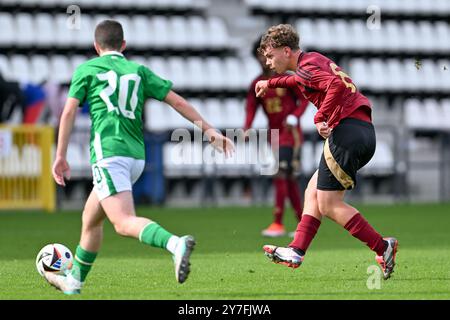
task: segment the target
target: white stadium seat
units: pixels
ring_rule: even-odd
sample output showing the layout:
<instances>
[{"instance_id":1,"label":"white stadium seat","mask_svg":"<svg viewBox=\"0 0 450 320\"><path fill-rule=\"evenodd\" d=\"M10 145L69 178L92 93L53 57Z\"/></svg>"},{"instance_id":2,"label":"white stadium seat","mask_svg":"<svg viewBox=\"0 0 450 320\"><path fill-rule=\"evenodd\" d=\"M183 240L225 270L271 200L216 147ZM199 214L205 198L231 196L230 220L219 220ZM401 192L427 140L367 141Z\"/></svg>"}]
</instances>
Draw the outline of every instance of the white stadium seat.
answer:
<instances>
[{"instance_id":1,"label":"white stadium seat","mask_svg":"<svg viewBox=\"0 0 450 320\"><path fill-rule=\"evenodd\" d=\"M72 71L72 66L68 59L65 56L61 55L54 55L50 60L50 71L49 76L51 80L56 82L59 83L69 83L71 79L73 70Z\"/></svg>"},{"instance_id":2,"label":"white stadium seat","mask_svg":"<svg viewBox=\"0 0 450 320\"><path fill-rule=\"evenodd\" d=\"M199 48L207 46L209 41L208 36L206 32L206 23L203 17L193 16L187 19L187 29L189 40L189 45L195 48Z\"/></svg>"},{"instance_id":3,"label":"white stadium seat","mask_svg":"<svg viewBox=\"0 0 450 320\"><path fill-rule=\"evenodd\" d=\"M182 88L182 89L186 88L189 80L189 75L187 74L186 65L186 60L180 57L173 57L169 59L169 79L172 80L175 88Z\"/></svg>"},{"instance_id":4,"label":"white stadium seat","mask_svg":"<svg viewBox=\"0 0 450 320\"><path fill-rule=\"evenodd\" d=\"M55 36L54 31L56 26L52 17L50 14L39 14L35 17L36 35L37 35L36 40L37 45L48 46L53 45L55 41Z\"/></svg>"},{"instance_id":5,"label":"white stadium seat","mask_svg":"<svg viewBox=\"0 0 450 320\"><path fill-rule=\"evenodd\" d=\"M20 13L15 16L15 38L18 45L30 46L34 44L35 40L35 32L33 19L31 14L25 13Z\"/></svg>"},{"instance_id":6,"label":"white stadium seat","mask_svg":"<svg viewBox=\"0 0 450 320\"><path fill-rule=\"evenodd\" d=\"M208 17L207 20L207 32L210 46L214 48L215 47L225 47L227 44L228 40L228 36L227 29L225 23L221 18L217 17L213 16L215 17Z\"/></svg>"},{"instance_id":7,"label":"white stadium seat","mask_svg":"<svg viewBox=\"0 0 450 320\"><path fill-rule=\"evenodd\" d=\"M211 57L207 58L205 63L206 73L205 77L208 79L208 88L215 89L219 89L225 87L226 83L226 81L224 71L224 67L222 61L217 57Z\"/></svg>"},{"instance_id":8,"label":"white stadium seat","mask_svg":"<svg viewBox=\"0 0 450 320\"><path fill-rule=\"evenodd\" d=\"M170 43L171 39L171 35L169 31L169 24L167 20L164 16L155 16L150 20L151 26L150 30L153 30L153 33L151 35L152 45L156 47L162 47L166 46Z\"/></svg>"},{"instance_id":9,"label":"white stadium seat","mask_svg":"<svg viewBox=\"0 0 450 320\"><path fill-rule=\"evenodd\" d=\"M157 75L165 79L173 80L171 79L170 78L170 70L168 70L168 63L166 59L159 57L154 57L149 59L147 64L152 72L153 72Z\"/></svg>"},{"instance_id":10,"label":"white stadium seat","mask_svg":"<svg viewBox=\"0 0 450 320\"><path fill-rule=\"evenodd\" d=\"M6 45L6 46L10 45L15 41L16 37L15 27L14 20L13 16L9 13L4 12L0 12L0 45Z\"/></svg>"},{"instance_id":11,"label":"white stadium seat","mask_svg":"<svg viewBox=\"0 0 450 320\"><path fill-rule=\"evenodd\" d=\"M191 57L187 59L185 68L187 68L185 72L189 75L189 79L188 84L190 89L201 89L207 87L208 85L207 81L205 64L204 60L198 57Z\"/></svg>"},{"instance_id":12,"label":"white stadium seat","mask_svg":"<svg viewBox=\"0 0 450 320\"><path fill-rule=\"evenodd\" d=\"M31 58L30 62L31 78L30 80L34 83L38 84L43 82L47 80L49 76L49 64L48 59L46 56L42 55L36 55Z\"/></svg>"},{"instance_id":13,"label":"white stadium seat","mask_svg":"<svg viewBox=\"0 0 450 320\"><path fill-rule=\"evenodd\" d=\"M188 44L190 40L191 36L188 32L188 27L187 22L185 18L180 16L175 16L170 18L169 19L169 23L171 38L171 45L177 48L185 48Z\"/></svg>"},{"instance_id":14,"label":"white stadium seat","mask_svg":"<svg viewBox=\"0 0 450 320\"><path fill-rule=\"evenodd\" d=\"M143 15L138 15L133 17L131 21L131 28L132 30L130 36L133 36L133 45L138 48L145 48L150 45L151 41L151 37L153 32L149 19Z\"/></svg>"},{"instance_id":15,"label":"white stadium seat","mask_svg":"<svg viewBox=\"0 0 450 320\"><path fill-rule=\"evenodd\" d=\"M29 82L31 78L30 71L29 62L26 56L22 55L14 55L10 60L11 65L12 73L13 76L16 81L24 83Z\"/></svg>"}]
</instances>

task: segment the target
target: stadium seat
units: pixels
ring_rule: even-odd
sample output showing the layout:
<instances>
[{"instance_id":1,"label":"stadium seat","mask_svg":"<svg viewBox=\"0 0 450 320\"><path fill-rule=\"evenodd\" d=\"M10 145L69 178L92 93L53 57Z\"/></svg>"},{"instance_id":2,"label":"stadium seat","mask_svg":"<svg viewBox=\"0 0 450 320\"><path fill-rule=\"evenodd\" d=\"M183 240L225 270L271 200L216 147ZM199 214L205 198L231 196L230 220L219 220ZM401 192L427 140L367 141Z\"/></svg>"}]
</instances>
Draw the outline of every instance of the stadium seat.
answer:
<instances>
[{"instance_id":1,"label":"stadium seat","mask_svg":"<svg viewBox=\"0 0 450 320\"><path fill-rule=\"evenodd\" d=\"M186 71L189 76L189 80L187 84L190 89L195 89L199 90L208 86L207 80L204 60L198 57L191 57L187 59L185 68L187 69Z\"/></svg>"},{"instance_id":2,"label":"stadium seat","mask_svg":"<svg viewBox=\"0 0 450 320\"><path fill-rule=\"evenodd\" d=\"M65 83L69 83L71 79L73 70L71 65L66 57L62 55L54 55L50 60L50 71L49 76L51 80L62 84Z\"/></svg>"},{"instance_id":3,"label":"stadium seat","mask_svg":"<svg viewBox=\"0 0 450 320\"><path fill-rule=\"evenodd\" d=\"M404 113L406 117L405 122L408 128L415 129L423 127L423 120L426 116L424 112L422 103L419 100L415 99L408 99L404 104Z\"/></svg>"},{"instance_id":4,"label":"stadium seat","mask_svg":"<svg viewBox=\"0 0 450 320\"><path fill-rule=\"evenodd\" d=\"M435 22L435 29L434 29L436 33L437 43L436 41L437 49L441 52L443 52L450 49L450 25L446 22L441 21L439 22Z\"/></svg>"},{"instance_id":5,"label":"stadium seat","mask_svg":"<svg viewBox=\"0 0 450 320\"><path fill-rule=\"evenodd\" d=\"M151 28L151 24L147 16L141 15L136 15L131 20L131 32L130 36L132 36L133 40L133 45L137 48L146 48L151 42L151 37L154 32Z\"/></svg>"},{"instance_id":6,"label":"stadium seat","mask_svg":"<svg viewBox=\"0 0 450 320\"><path fill-rule=\"evenodd\" d=\"M209 45L214 48L219 47L226 47L228 40L228 35L225 23L221 18L213 16L207 18L207 32L209 41Z\"/></svg>"},{"instance_id":7,"label":"stadium seat","mask_svg":"<svg viewBox=\"0 0 450 320\"><path fill-rule=\"evenodd\" d=\"M224 99L223 107L225 120L224 118L224 128L231 129L242 128L245 120L245 102L239 99L235 98Z\"/></svg>"},{"instance_id":8,"label":"stadium seat","mask_svg":"<svg viewBox=\"0 0 450 320\"><path fill-rule=\"evenodd\" d=\"M17 44L21 46L32 46L35 42L35 28L31 14L25 13L20 13L15 16L15 31L14 33Z\"/></svg>"},{"instance_id":9,"label":"stadium seat","mask_svg":"<svg viewBox=\"0 0 450 320\"><path fill-rule=\"evenodd\" d=\"M450 99L446 98L448 99L443 99L441 102L441 109L443 113L443 117L444 127L445 128L448 130L450 129Z\"/></svg>"},{"instance_id":10,"label":"stadium seat","mask_svg":"<svg viewBox=\"0 0 450 320\"><path fill-rule=\"evenodd\" d=\"M352 48L358 50L364 50L368 48L370 40L367 34L370 30L367 29L367 27L363 21L357 20L351 20L350 25L350 33L354 41L352 42L351 47Z\"/></svg>"},{"instance_id":11,"label":"stadium seat","mask_svg":"<svg viewBox=\"0 0 450 320\"><path fill-rule=\"evenodd\" d=\"M187 18L187 33L189 36L189 45L194 48L198 48L207 47L209 39L208 38L208 34L204 31L206 31L206 24L204 18L197 16L192 16Z\"/></svg>"},{"instance_id":12,"label":"stadium seat","mask_svg":"<svg viewBox=\"0 0 450 320\"><path fill-rule=\"evenodd\" d=\"M154 16L150 21L151 26L150 29L154 31L151 35L151 44L156 47L163 47L168 46L172 39L171 38L170 30L168 21L167 20L164 16Z\"/></svg>"},{"instance_id":13,"label":"stadium seat","mask_svg":"<svg viewBox=\"0 0 450 320\"><path fill-rule=\"evenodd\" d=\"M435 62L429 59L423 59L421 67L419 71L421 75L423 90L431 92L437 90L435 89L439 87L441 79L440 78L440 73L437 67Z\"/></svg>"},{"instance_id":14,"label":"stadium seat","mask_svg":"<svg viewBox=\"0 0 450 320\"><path fill-rule=\"evenodd\" d=\"M242 66L240 62L237 58L233 57L228 57L224 59L223 63L224 67L224 71L226 78L226 84L225 82L226 88L233 89L240 89L244 88L248 84L243 83L243 79L241 75L243 70Z\"/></svg>"},{"instance_id":15,"label":"stadium seat","mask_svg":"<svg viewBox=\"0 0 450 320\"><path fill-rule=\"evenodd\" d=\"M386 62L386 71L389 76L389 80L388 82L389 86L392 91L400 91L404 88L404 84L405 80L403 75L402 64L396 59L388 59Z\"/></svg>"},{"instance_id":16,"label":"stadium seat","mask_svg":"<svg viewBox=\"0 0 450 320\"><path fill-rule=\"evenodd\" d=\"M389 87L389 83L386 79L385 66L384 62L380 59L372 59L370 62L370 68L369 70L371 87L377 90L381 90L388 89ZM367 78L367 73L366 76Z\"/></svg>"},{"instance_id":17,"label":"stadium seat","mask_svg":"<svg viewBox=\"0 0 450 320\"><path fill-rule=\"evenodd\" d=\"M164 59L160 57L153 57L148 60L147 66L148 65L151 71L152 71L159 76L165 79L170 79L170 72L168 69L167 60Z\"/></svg>"},{"instance_id":18,"label":"stadium seat","mask_svg":"<svg viewBox=\"0 0 450 320\"><path fill-rule=\"evenodd\" d=\"M301 18L303 19L298 19L296 24L296 28L300 36L300 45L305 48L307 48L311 47L315 45L316 38L314 35L314 28L312 20L307 18Z\"/></svg>"},{"instance_id":19,"label":"stadium seat","mask_svg":"<svg viewBox=\"0 0 450 320\"><path fill-rule=\"evenodd\" d=\"M417 33L416 34L417 38L421 39L420 48L421 51L426 52L432 52L436 50L437 41L437 37L435 29L433 27L432 23L428 21L421 21L416 24ZM429 1L424 1L427 2Z\"/></svg>"},{"instance_id":20,"label":"stadium seat","mask_svg":"<svg viewBox=\"0 0 450 320\"><path fill-rule=\"evenodd\" d=\"M440 105L437 100L430 98L428 98L423 101L423 109L426 117L426 121L423 121L423 126L424 124L427 128L440 130L439 129L443 127L444 127L444 122L443 111Z\"/></svg>"},{"instance_id":21,"label":"stadium seat","mask_svg":"<svg viewBox=\"0 0 450 320\"><path fill-rule=\"evenodd\" d=\"M31 57L30 62L30 67L31 75L30 80L34 83L36 84L41 83L47 80L49 76L49 63L47 57L46 57L42 55L36 55Z\"/></svg>"},{"instance_id":22,"label":"stadium seat","mask_svg":"<svg viewBox=\"0 0 450 320\"><path fill-rule=\"evenodd\" d=\"M401 23L402 27L402 34L403 42L402 46L404 50L409 51L413 51L417 49L420 45L418 36L417 35L415 26L414 22L410 21L404 21Z\"/></svg>"},{"instance_id":23,"label":"stadium seat","mask_svg":"<svg viewBox=\"0 0 450 320\"><path fill-rule=\"evenodd\" d=\"M335 48L340 50L349 48L354 41L353 37L351 37L348 23L345 20L341 19L337 19L339 20L334 20L331 26L332 30L334 30L333 34L335 35Z\"/></svg>"},{"instance_id":24,"label":"stadium seat","mask_svg":"<svg viewBox=\"0 0 450 320\"><path fill-rule=\"evenodd\" d=\"M386 38L385 46L388 50L393 51L397 51L401 49L403 45L403 41L404 41L401 34L401 30L399 25L397 21L388 20L390 21L383 22L382 27L384 31L384 35Z\"/></svg>"},{"instance_id":25,"label":"stadium seat","mask_svg":"<svg viewBox=\"0 0 450 320\"><path fill-rule=\"evenodd\" d=\"M54 32L55 28L54 20L50 14L38 14L35 18L36 37L36 41L37 45L42 46L48 47L54 44L55 38Z\"/></svg>"},{"instance_id":26,"label":"stadium seat","mask_svg":"<svg viewBox=\"0 0 450 320\"><path fill-rule=\"evenodd\" d=\"M412 59L406 59L403 63L403 76L406 81L405 82L405 88L409 90L423 89L422 88L422 80L420 76L420 69L418 69L416 65L416 61Z\"/></svg>"},{"instance_id":27,"label":"stadium seat","mask_svg":"<svg viewBox=\"0 0 450 320\"><path fill-rule=\"evenodd\" d=\"M349 74L351 78L356 84L359 87L364 89L365 88L369 87L370 80L367 76L370 72L368 66L368 65L365 60L361 59L352 59L349 64Z\"/></svg>"},{"instance_id":28,"label":"stadium seat","mask_svg":"<svg viewBox=\"0 0 450 320\"><path fill-rule=\"evenodd\" d=\"M214 89L218 89L222 88L226 86L226 81L225 77L223 64L220 58L216 57L208 57L205 62L206 66L206 73L205 78L207 78L207 84L208 88Z\"/></svg>"},{"instance_id":29,"label":"stadium seat","mask_svg":"<svg viewBox=\"0 0 450 320\"><path fill-rule=\"evenodd\" d=\"M315 25L316 37L316 43L317 47L323 50L329 49L335 46L335 40L334 38L338 35L335 34L331 28L329 23L328 20L324 19L318 19Z\"/></svg>"},{"instance_id":30,"label":"stadium seat","mask_svg":"<svg viewBox=\"0 0 450 320\"><path fill-rule=\"evenodd\" d=\"M180 16L169 17L169 26L170 30L169 33L171 36L171 43L173 47L178 48L186 48L190 40L191 35L188 34L188 30L185 18Z\"/></svg>"},{"instance_id":31,"label":"stadium seat","mask_svg":"<svg viewBox=\"0 0 450 320\"><path fill-rule=\"evenodd\" d=\"M0 45L4 46L8 46L12 44L16 38L16 34L15 29L14 20L13 16L9 13L4 12L0 12L0 30L3 30L0 34Z\"/></svg>"},{"instance_id":32,"label":"stadium seat","mask_svg":"<svg viewBox=\"0 0 450 320\"><path fill-rule=\"evenodd\" d=\"M58 47L64 47L73 46L73 39L75 35L72 31L67 28L67 16L63 14L57 14L55 18L54 17L55 29L55 41L54 45Z\"/></svg>"},{"instance_id":33,"label":"stadium seat","mask_svg":"<svg viewBox=\"0 0 450 320\"><path fill-rule=\"evenodd\" d=\"M9 61L9 60L6 56L2 55L0 55L0 72L1 76L7 80L13 80L14 78Z\"/></svg>"},{"instance_id":34,"label":"stadium seat","mask_svg":"<svg viewBox=\"0 0 450 320\"><path fill-rule=\"evenodd\" d=\"M15 80L19 82L24 83L29 82L31 78L30 71L29 62L26 56L22 55L14 55L13 57L12 55L10 62L11 64L12 74Z\"/></svg>"},{"instance_id":35,"label":"stadium seat","mask_svg":"<svg viewBox=\"0 0 450 320\"><path fill-rule=\"evenodd\" d=\"M246 83L246 88L249 88L252 81L263 72L260 65L258 61L253 56L249 57L244 58L242 61L244 68L243 81L245 85Z\"/></svg>"},{"instance_id":36,"label":"stadium seat","mask_svg":"<svg viewBox=\"0 0 450 320\"><path fill-rule=\"evenodd\" d=\"M205 117L215 128L222 129L226 127L224 106L222 101L216 98L207 98L209 99L205 99L204 103Z\"/></svg>"},{"instance_id":37,"label":"stadium seat","mask_svg":"<svg viewBox=\"0 0 450 320\"><path fill-rule=\"evenodd\" d=\"M173 81L174 87L178 89L185 89L187 86L189 81L189 77L187 73L186 72L186 60L180 57L174 57L170 58L168 63L169 67L169 79Z\"/></svg>"}]
</instances>

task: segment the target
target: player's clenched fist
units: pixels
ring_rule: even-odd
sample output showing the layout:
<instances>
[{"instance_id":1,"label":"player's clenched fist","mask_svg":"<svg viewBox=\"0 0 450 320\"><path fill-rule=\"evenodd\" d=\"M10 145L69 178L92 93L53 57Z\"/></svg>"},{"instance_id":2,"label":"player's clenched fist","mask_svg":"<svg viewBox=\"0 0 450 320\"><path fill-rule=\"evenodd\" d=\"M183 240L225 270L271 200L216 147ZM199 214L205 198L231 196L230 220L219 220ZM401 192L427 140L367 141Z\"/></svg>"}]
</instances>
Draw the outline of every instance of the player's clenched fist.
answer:
<instances>
[{"instance_id":1,"label":"player's clenched fist","mask_svg":"<svg viewBox=\"0 0 450 320\"><path fill-rule=\"evenodd\" d=\"M329 137L331 133L331 129L326 122L319 122L315 124L318 132L321 136L325 139Z\"/></svg>"},{"instance_id":2,"label":"player's clenched fist","mask_svg":"<svg viewBox=\"0 0 450 320\"><path fill-rule=\"evenodd\" d=\"M263 97L266 93L268 90L268 81L266 80L261 80L257 82L255 88L255 92L257 97Z\"/></svg>"}]
</instances>

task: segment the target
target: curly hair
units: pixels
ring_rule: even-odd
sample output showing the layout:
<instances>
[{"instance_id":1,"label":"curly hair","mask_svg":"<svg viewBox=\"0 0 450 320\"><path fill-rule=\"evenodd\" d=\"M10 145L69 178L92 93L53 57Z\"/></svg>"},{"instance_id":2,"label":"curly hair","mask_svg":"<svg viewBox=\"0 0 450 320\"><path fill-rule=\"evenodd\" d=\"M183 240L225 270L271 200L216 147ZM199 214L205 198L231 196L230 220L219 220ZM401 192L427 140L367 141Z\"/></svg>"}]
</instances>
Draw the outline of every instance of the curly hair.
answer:
<instances>
[{"instance_id":1,"label":"curly hair","mask_svg":"<svg viewBox=\"0 0 450 320\"><path fill-rule=\"evenodd\" d=\"M268 47L278 48L286 46L294 50L299 49L299 36L296 30L292 25L288 24L281 24L274 26L270 27L267 31L262 37L260 43L258 51L261 53Z\"/></svg>"}]
</instances>

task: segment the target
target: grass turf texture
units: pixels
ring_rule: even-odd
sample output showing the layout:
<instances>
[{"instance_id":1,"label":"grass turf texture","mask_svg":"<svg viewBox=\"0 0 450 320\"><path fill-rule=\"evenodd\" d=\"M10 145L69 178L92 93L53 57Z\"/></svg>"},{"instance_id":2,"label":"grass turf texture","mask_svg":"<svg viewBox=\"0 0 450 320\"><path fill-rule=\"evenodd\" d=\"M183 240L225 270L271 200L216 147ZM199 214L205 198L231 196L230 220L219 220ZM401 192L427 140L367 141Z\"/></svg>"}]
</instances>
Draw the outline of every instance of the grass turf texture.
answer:
<instances>
[{"instance_id":1,"label":"grass turf texture","mask_svg":"<svg viewBox=\"0 0 450 320\"><path fill-rule=\"evenodd\" d=\"M450 299L450 205L441 205L357 206L374 227L386 236L395 235L399 240L399 250L396 269L392 278L386 281L381 280L381 289L367 289L368 267L375 264L374 255L368 248L330 220L324 220L302 266L295 270L271 263L263 254L262 248L264 244L286 245L291 241L288 237L269 239L260 236L260 232L271 221L271 208L213 208L191 209L139 208L138 213L153 219L170 231L179 235L192 234L197 238L197 245L192 257L192 271L187 282L181 285L175 282L173 263L170 254L164 250L148 247L135 240L121 237L115 234L110 222L106 222L103 246L80 296L67 297L48 285L35 269L35 255L46 243L57 242L65 244L73 251L78 243L81 221L79 212L64 212L53 214L46 214L39 212L0 212L0 299L240 299ZM288 209L285 218L289 231L296 227L292 212Z\"/></svg>"}]
</instances>

